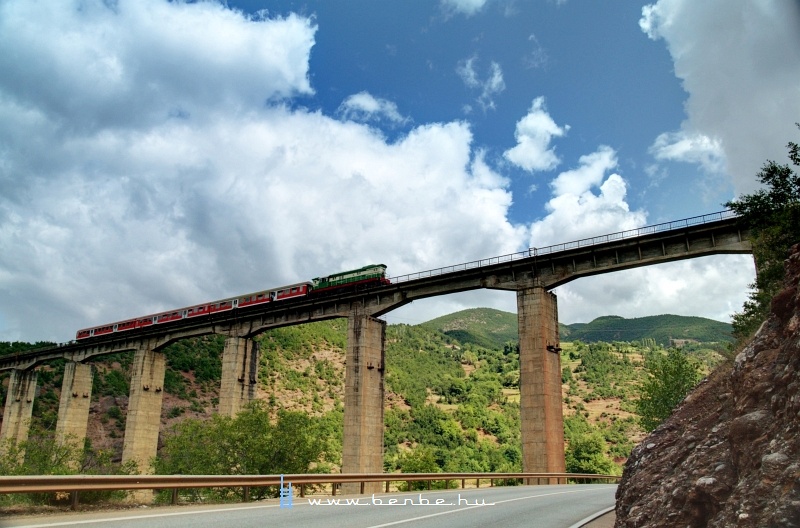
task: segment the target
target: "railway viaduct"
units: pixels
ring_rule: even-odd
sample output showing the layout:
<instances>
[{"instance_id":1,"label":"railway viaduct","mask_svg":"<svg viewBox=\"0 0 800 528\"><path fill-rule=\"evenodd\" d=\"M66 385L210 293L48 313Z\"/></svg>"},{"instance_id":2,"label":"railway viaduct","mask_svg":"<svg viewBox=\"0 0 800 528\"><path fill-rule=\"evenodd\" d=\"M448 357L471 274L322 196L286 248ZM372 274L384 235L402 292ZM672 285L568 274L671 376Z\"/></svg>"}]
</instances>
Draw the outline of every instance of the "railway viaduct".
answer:
<instances>
[{"instance_id":1,"label":"railway viaduct","mask_svg":"<svg viewBox=\"0 0 800 528\"><path fill-rule=\"evenodd\" d=\"M86 361L96 356L127 351L134 352L122 461L135 460L144 473L157 451L165 368L164 347L180 339L211 334L227 335L223 355L219 412L231 416L255 397L259 356L255 336L271 328L341 317L348 317L348 343L346 352L343 473L378 473L383 471L384 375L385 322L377 317L415 300L456 292L485 288L514 291L517 296L520 351L520 395L523 472L561 472L565 470L557 301L551 289L581 277L714 254L751 253L749 234L729 211L517 253L395 278L390 285L326 296L310 296L269 303L231 313L218 313L204 321L183 320L164 327L154 326L133 333L115 334L64 344L57 347L0 358L0 370L12 370L0 437L26 440L36 386L36 365L55 359L66 359L56 433L58 438L85 438L92 390L91 366Z\"/></svg>"}]
</instances>

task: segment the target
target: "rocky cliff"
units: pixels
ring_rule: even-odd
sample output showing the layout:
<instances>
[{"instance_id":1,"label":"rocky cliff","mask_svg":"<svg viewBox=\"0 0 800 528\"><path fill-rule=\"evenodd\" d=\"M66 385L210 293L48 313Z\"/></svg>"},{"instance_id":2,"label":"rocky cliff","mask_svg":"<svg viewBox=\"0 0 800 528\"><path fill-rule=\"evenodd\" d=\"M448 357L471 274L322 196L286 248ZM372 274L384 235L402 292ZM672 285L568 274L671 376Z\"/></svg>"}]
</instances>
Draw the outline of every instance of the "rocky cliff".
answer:
<instances>
[{"instance_id":1,"label":"rocky cliff","mask_svg":"<svg viewBox=\"0 0 800 528\"><path fill-rule=\"evenodd\" d=\"M739 353L732 365L720 368L700 384L682 403L672 416L636 447L628 461L617 494L616 527L800 527L800 246L794 246L786 263L786 279L783 290L773 299L771 314L750 344Z\"/></svg>"}]
</instances>

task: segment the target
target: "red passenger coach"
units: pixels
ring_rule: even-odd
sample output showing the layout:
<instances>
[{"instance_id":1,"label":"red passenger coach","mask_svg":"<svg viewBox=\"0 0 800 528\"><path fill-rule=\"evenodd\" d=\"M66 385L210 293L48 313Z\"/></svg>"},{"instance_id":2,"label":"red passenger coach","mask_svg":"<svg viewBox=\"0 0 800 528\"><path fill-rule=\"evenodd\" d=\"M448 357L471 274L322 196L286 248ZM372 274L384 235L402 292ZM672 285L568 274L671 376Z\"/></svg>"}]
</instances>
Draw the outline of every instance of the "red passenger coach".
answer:
<instances>
[{"instance_id":1,"label":"red passenger coach","mask_svg":"<svg viewBox=\"0 0 800 528\"><path fill-rule=\"evenodd\" d=\"M178 310L180 311L175 311L159 314L155 316L155 324L161 324L179 320L184 318L185 310Z\"/></svg>"},{"instance_id":2,"label":"red passenger coach","mask_svg":"<svg viewBox=\"0 0 800 528\"><path fill-rule=\"evenodd\" d=\"M123 331L132 330L138 327L136 326L137 320L133 319L135 320L130 320L122 322L116 324L116 331Z\"/></svg>"},{"instance_id":3,"label":"red passenger coach","mask_svg":"<svg viewBox=\"0 0 800 528\"><path fill-rule=\"evenodd\" d=\"M261 304L269 302L273 300L272 296L270 291L262 291L237 298L235 301L237 303L237 307L242 308Z\"/></svg>"},{"instance_id":4,"label":"red passenger coach","mask_svg":"<svg viewBox=\"0 0 800 528\"><path fill-rule=\"evenodd\" d=\"M104 326L93 329L93 333L92 335L96 336L108 334L113 333L115 330L115 325L108 325Z\"/></svg>"},{"instance_id":5,"label":"red passenger coach","mask_svg":"<svg viewBox=\"0 0 800 528\"><path fill-rule=\"evenodd\" d=\"M310 290L311 284L310 282L305 282L283 287L281 289L274 291L274 300L281 300L307 295Z\"/></svg>"},{"instance_id":6,"label":"red passenger coach","mask_svg":"<svg viewBox=\"0 0 800 528\"><path fill-rule=\"evenodd\" d=\"M141 329L154 325L169 324L184 319L190 318L211 316L215 313L248 308L266 303L285 300L308 295L315 287L315 283L310 281L280 287L276 289L262 291L231 298L127 320L107 325L79 330L76 335L76 340L82 340L97 336ZM385 266L379 265L335 275L346 275L344 282L353 282L351 275L360 279L366 270L372 272L374 267L380 274L380 280L378 275L367 277L371 281L379 280L383 283L388 283L384 276ZM359 271L361 275L352 275Z\"/></svg>"},{"instance_id":7,"label":"red passenger coach","mask_svg":"<svg viewBox=\"0 0 800 528\"><path fill-rule=\"evenodd\" d=\"M191 318L201 316L209 315L216 312L230 310L235 307L235 300L225 300L196 306L181 310L184 315L180 318Z\"/></svg>"}]
</instances>

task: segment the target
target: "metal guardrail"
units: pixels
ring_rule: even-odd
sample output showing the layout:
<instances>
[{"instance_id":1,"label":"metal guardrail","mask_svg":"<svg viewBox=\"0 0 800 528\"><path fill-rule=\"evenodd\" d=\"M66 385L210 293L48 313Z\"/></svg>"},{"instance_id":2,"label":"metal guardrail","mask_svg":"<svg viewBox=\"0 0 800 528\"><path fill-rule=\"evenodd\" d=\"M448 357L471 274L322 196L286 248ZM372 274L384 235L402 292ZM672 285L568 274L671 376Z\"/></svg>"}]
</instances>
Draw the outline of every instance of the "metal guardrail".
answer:
<instances>
[{"instance_id":1,"label":"metal guardrail","mask_svg":"<svg viewBox=\"0 0 800 528\"><path fill-rule=\"evenodd\" d=\"M366 473L362 474L299 474L277 475L53 475L27 476L0 476L0 493L29 493L116 490L195 488L232 487L252 487L280 485L282 481L295 485L340 484L345 483L442 481L474 479L488 480L531 479L580 479L619 480L620 476L608 475L565 473Z\"/></svg>"},{"instance_id":2,"label":"metal guardrail","mask_svg":"<svg viewBox=\"0 0 800 528\"><path fill-rule=\"evenodd\" d=\"M79 491L145 490L173 489L172 502L177 503L178 489L226 487L231 488L242 487L246 501L251 487L278 486L291 483L293 487L300 490L300 497L305 496L305 486L331 484L332 494L336 495L337 485L347 483L358 483L363 495L366 482L383 482L388 494L391 482L429 482L428 490L432 481L461 481L461 487L465 487L465 481L475 479L478 488L481 480L490 480L490 485L497 481L521 480L529 485L535 478L539 484L543 480L547 483L565 483L569 480L593 480L616 481L621 476L609 475L565 473L367 473L363 474L300 474L278 475L79 475L9 476L0 477L0 493L72 493L72 509L77 507Z\"/></svg>"},{"instance_id":3,"label":"metal guardrail","mask_svg":"<svg viewBox=\"0 0 800 528\"><path fill-rule=\"evenodd\" d=\"M393 284L433 277L466 270L480 268L532 257L546 255L561 251L589 247L616 241L675 230L738 217L731 209L719 212L623 231L539 248L533 247L521 252L438 268L430 270L392 277L391 280Z\"/></svg>"}]
</instances>

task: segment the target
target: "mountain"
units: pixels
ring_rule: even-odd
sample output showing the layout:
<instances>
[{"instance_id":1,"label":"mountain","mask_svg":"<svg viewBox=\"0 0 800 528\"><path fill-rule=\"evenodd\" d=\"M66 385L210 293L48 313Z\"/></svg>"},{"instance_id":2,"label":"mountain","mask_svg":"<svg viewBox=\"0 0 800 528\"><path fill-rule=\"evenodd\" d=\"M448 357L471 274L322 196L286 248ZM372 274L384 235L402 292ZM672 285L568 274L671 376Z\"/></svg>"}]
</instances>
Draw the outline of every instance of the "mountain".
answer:
<instances>
[{"instance_id":1,"label":"mountain","mask_svg":"<svg viewBox=\"0 0 800 528\"><path fill-rule=\"evenodd\" d=\"M676 340L684 340L704 342L732 342L731 325L705 318L673 315L659 315L637 318L627 319L617 316L608 316L600 317L587 324L570 325L569 341L597 342L602 341L610 342L615 341L639 341L645 338L653 338L659 345L668 346Z\"/></svg>"},{"instance_id":2,"label":"mountain","mask_svg":"<svg viewBox=\"0 0 800 528\"><path fill-rule=\"evenodd\" d=\"M439 317L418 326L443 333L463 344L471 343L483 347L491 349L502 349L507 342L516 342L518 338L518 328L517 315L503 311L487 308L474 308Z\"/></svg>"},{"instance_id":3,"label":"mountain","mask_svg":"<svg viewBox=\"0 0 800 528\"><path fill-rule=\"evenodd\" d=\"M419 325L389 325L386 330L386 353L385 468L394 471L520 471L519 380L518 323L516 314L485 308L460 311ZM608 316L585 324L560 325L563 349L561 356L566 441L580 447L583 436L600 435L604 439L598 455L605 465L572 467L576 471L612 471L612 461L623 462L641 435L636 424L634 401L643 376L645 356L664 352L652 336L659 332L683 338L718 339L709 329L723 324L704 319L669 316L635 319ZM258 396L275 415L282 409L302 412L324 422L341 443L343 416L345 356L347 344L347 319L337 319L270 330L256 337L261 349ZM217 412L224 336L207 336L176 342L165 349L166 365L162 411L162 435L170 435L172 426L189 418L207 422ZM122 353L94 358L94 381L87 436L93 452L115 461L120 459L127 415L133 354ZM39 368L40 393L31 424L43 432L55 430L64 364L61 359ZM0 342L0 355L35 345ZM710 351L702 344L690 352L702 362ZM324 462L335 469L340 446ZM0 373L0 401L5 400L5 373ZM642 337L641 328L650 328L653 334Z\"/></svg>"},{"instance_id":4,"label":"mountain","mask_svg":"<svg viewBox=\"0 0 800 528\"><path fill-rule=\"evenodd\" d=\"M732 342L731 325L705 318L673 315L660 315L628 319L617 316L602 316L588 323L577 323L569 325L559 324L561 341L581 341L586 343L620 341L639 341L645 338L653 339L662 346L668 346L675 340L684 340L704 342ZM437 318L420 325L443 333L457 340L463 344L470 343L483 347L496 349L501 348L510 341L514 342L518 340L518 315L489 308L477 308L465 310Z\"/></svg>"}]
</instances>

